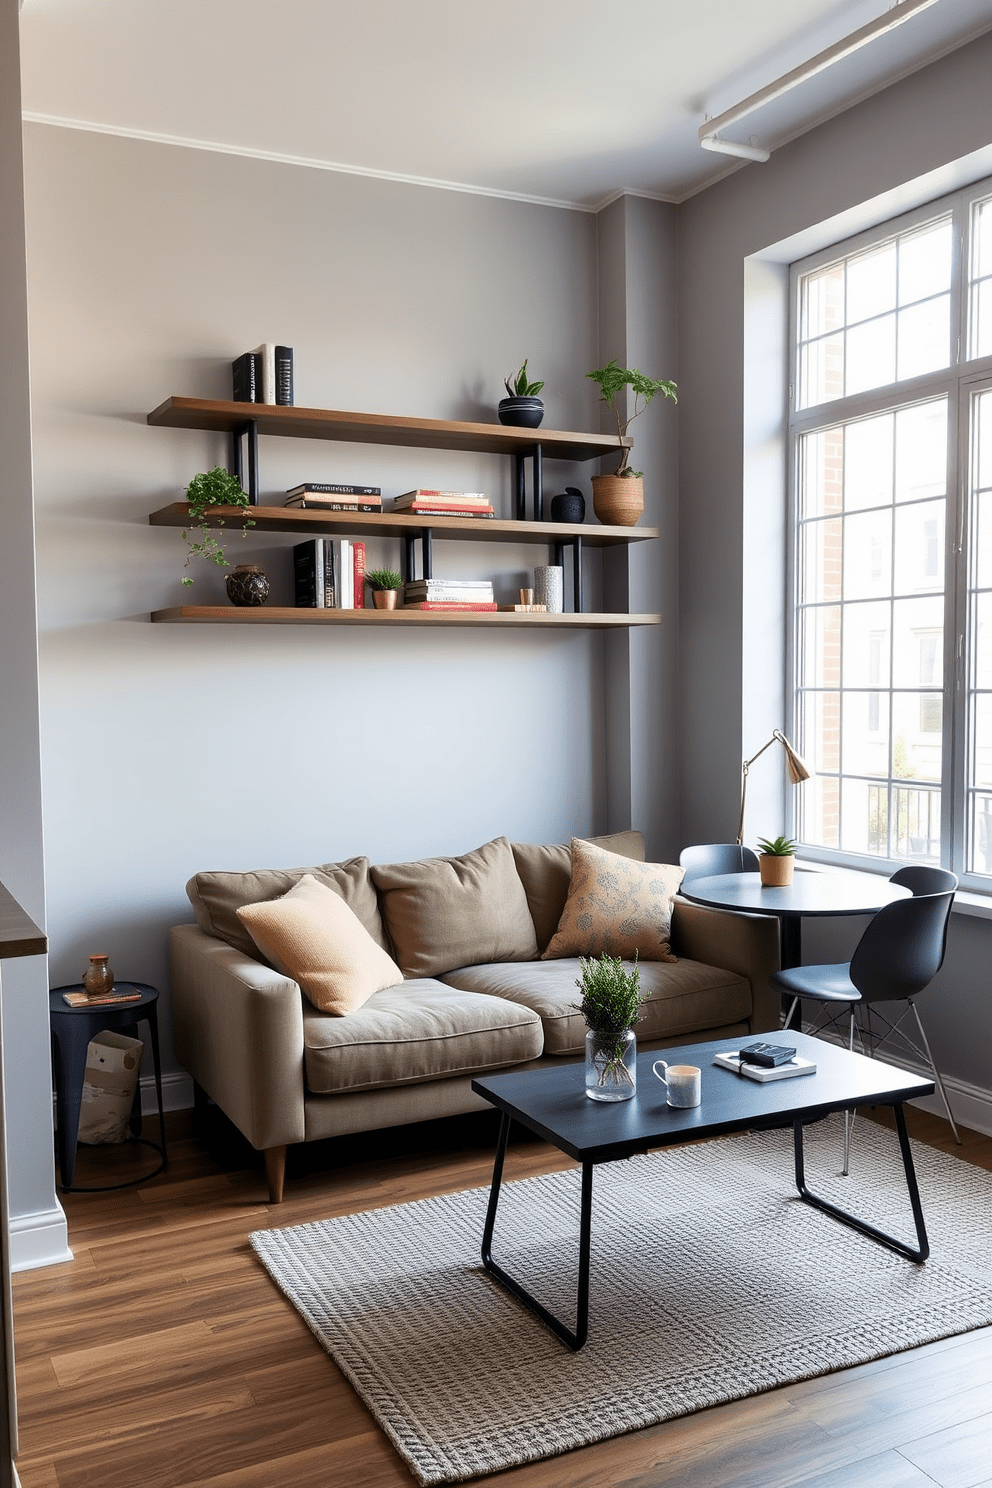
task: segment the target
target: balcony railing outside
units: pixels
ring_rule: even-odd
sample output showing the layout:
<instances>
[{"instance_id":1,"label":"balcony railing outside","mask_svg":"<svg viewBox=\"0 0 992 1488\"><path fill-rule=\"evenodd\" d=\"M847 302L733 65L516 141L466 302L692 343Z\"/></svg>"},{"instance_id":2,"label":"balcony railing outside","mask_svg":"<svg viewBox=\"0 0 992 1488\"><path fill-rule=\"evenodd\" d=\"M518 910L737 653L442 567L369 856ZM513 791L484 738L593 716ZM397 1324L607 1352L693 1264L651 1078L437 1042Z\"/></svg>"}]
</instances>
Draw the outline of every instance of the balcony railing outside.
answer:
<instances>
[{"instance_id":1,"label":"balcony railing outside","mask_svg":"<svg viewBox=\"0 0 992 1488\"><path fill-rule=\"evenodd\" d=\"M869 786L869 825L868 829L869 851L882 857L940 864L940 787L889 785Z\"/></svg>"}]
</instances>

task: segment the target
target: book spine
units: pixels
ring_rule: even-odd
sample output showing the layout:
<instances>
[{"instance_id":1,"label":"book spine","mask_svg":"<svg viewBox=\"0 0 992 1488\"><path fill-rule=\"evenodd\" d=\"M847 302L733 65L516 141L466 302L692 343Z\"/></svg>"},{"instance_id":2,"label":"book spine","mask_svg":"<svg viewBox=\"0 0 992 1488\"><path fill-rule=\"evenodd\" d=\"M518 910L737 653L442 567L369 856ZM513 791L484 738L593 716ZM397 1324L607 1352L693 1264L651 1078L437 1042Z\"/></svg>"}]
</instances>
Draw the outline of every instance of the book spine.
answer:
<instances>
[{"instance_id":1,"label":"book spine","mask_svg":"<svg viewBox=\"0 0 992 1488\"><path fill-rule=\"evenodd\" d=\"M294 381L293 348L277 345L273 348L274 364L274 403L283 406L294 406Z\"/></svg>"},{"instance_id":2,"label":"book spine","mask_svg":"<svg viewBox=\"0 0 992 1488\"><path fill-rule=\"evenodd\" d=\"M320 510L333 512L342 511L360 512L368 514L381 514L381 504L377 502L353 501L314 501L297 499L283 503L287 508L304 510Z\"/></svg>"},{"instance_id":3,"label":"book spine","mask_svg":"<svg viewBox=\"0 0 992 1488\"><path fill-rule=\"evenodd\" d=\"M459 501L475 501L482 502L486 500L484 493L472 492L459 492L425 488L417 488L408 492L402 493L395 499L402 501L417 500L425 498L430 500Z\"/></svg>"},{"instance_id":4,"label":"book spine","mask_svg":"<svg viewBox=\"0 0 992 1488\"><path fill-rule=\"evenodd\" d=\"M316 540L310 540L293 546L294 574L294 602L296 607L317 607L316 571Z\"/></svg>"},{"instance_id":5,"label":"book spine","mask_svg":"<svg viewBox=\"0 0 992 1488\"><path fill-rule=\"evenodd\" d=\"M353 545L353 608L360 609L364 608L365 574L366 569L365 550L365 542L355 541Z\"/></svg>"},{"instance_id":6,"label":"book spine","mask_svg":"<svg viewBox=\"0 0 992 1488\"><path fill-rule=\"evenodd\" d=\"M450 507L440 508L418 505L396 509L397 514L405 514L439 516L447 516L463 518L473 517L482 518L493 518L495 513L491 510L456 508Z\"/></svg>"},{"instance_id":7,"label":"book spine","mask_svg":"<svg viewBox=\"0 0 992 1488\"><path fill-rule=\"evenodd\" d=\"M323 538L315 538L316 560L315 577L316 607L321 608L327 607L328 571L328 541Z\"/></svg>"},{"instance_id":8,"label":"book spine","mask_svg":"<svg viewBox=\"0 0 992 1488\"><path fill-rule=\"evenodd\" d=\"M339 483L302 483L286 491L287 496L305 496L312 493L336 494L368 497L381 496L381 488Z\"/></svg>"},{"instance_id":9,"label":"book spine","mask_svg":"<svg viewBox=\"0 0 992 1488\"><path fill-rule=\"evenodd\" d=\"M354 577L352 547L352 540L342 539L343 552L341 609L354 609Z\"/></svg>"},{"instance_id":10,"label":"book spine","mask_svg":"<svg viewBox=\"0 0 992 1488\"><path fill-rule=\"evenodd\" d=\"M322 607L329 608L335 608L338 577L335 562L333 539L323 538L319 540L322 551L322 568L321 583Z\"/></svg>"},{"instance_id":11,"label":"book spine","mask_svg":"<svg viewBox=\"0 0 992 1488\"><path fill-rule=\"evenodd\" d=\"M428 601L406 602L402 608L426 611L477 612L495 612L499 606L494 602Z\"/></svg>"},{"instance_id":12,"label":"book spine","mask_svg":"<svg viewBox=\"0 0 992 1488\"><path fill-rule=\"evenodd\" d=\"M257 359L255 354L249 352L238 357L232 364L233 401L258 402L258 392L256 382Z\"/></svg>"},{"instance_id":13,"label":"book spine","mask_svg":"<svg viewBox=\"0 0 992 1488\"><path fill-rule=\"evenodd\" d=\"M261 375L260 380L260 391L256 400L268 404L274 404L276 400L275 395L275 345L267 343L257 348L255 354L260 360Z\"/></svg>"}]
</instances>

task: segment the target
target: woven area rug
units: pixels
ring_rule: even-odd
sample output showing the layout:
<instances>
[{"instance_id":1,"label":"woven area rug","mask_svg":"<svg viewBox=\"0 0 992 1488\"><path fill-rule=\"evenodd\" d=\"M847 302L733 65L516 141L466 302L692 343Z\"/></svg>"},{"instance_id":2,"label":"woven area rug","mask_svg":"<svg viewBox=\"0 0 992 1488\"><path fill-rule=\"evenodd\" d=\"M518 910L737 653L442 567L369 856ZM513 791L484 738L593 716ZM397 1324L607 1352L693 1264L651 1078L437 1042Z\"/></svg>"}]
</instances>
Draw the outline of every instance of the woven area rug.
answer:
<instances>
[{"instance_id":1,"label":"woven area rug","mask_svg":"<svg viewBox=\"0 0 992 1488\"><path fill-rule=\"evenodd\" d=\"M916 1142L913 1151L932 1249L927 1265L912 1264L799 1201L795 1193L790 1131L738 1136L601 1166L594 1179L589 1343L574 1355L485 1275L478 1256L488 1190L481 1189L250 1236L259 1257L424 1485L490 1474L780 1385L866 1361L992 1322L992 1175ZM493 1255L566 1322L574 1318L579 1173L572 1171L504 1184ZM851 1177L839 1176L842 1127L833 1120L806 1129L807 1179L813 1191L911 1243L914 1233L895 1134L864 1120L856 1123Z\"/></svg>"}]
</instances>

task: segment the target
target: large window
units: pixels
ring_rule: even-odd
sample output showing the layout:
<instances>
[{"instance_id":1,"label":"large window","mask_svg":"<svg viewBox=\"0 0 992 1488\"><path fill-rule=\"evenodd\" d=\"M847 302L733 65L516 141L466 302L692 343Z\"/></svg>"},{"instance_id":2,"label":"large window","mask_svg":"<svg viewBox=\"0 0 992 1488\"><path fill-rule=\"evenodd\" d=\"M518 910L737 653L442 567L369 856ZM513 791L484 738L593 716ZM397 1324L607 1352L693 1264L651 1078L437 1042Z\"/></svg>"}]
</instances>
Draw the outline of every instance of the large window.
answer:
<instances>
[{"instance_id":1,"label":"large window","mask_svg":"<svg viewBox=\"0 0 992 1488\"><path fill-rule=\"evenodd\" d=\"M794 621L792 634L794 733L814 776L797 794L796 836L826 858L944 863L992 890L992 183L985 184L794 267L796 333L791 422L794 478Z\"/></svg>"}]
</instances>

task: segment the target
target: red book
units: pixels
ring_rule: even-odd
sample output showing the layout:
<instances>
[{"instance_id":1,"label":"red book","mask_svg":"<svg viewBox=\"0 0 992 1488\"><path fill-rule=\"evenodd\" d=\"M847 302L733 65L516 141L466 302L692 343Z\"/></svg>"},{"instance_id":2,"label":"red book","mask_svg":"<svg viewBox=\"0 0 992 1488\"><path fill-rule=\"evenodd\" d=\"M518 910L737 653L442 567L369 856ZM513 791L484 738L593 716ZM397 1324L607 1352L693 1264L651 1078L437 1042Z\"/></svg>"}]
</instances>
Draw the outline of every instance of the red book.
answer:
<instances>
[{"instance_id":1,"label":"red book","mask_svg":"<svg viewBox=\"0 0 992 1488\"><path fill-rule=\"evenodd\" d=\"M353 558L354 590L353 608L362 609L366 606L364 597L366 564L365 559L365 542L352 542Z\"/></svg>"},{"instance_id":2,"label":"red book","mask_svg":"<svg viewBox=\"0 0 992 1488\"><path fill-rule=\"evenodd\" d=\"M493 514L493 507L469 504L463 505L455 504L439 506L428 501L412 502L408 507L396 508L396 514L462 515L471 515L490 518Z\"/></svg>"},{"instance_id":3,"label":"red book","mask_svg":"<svg viewBox=\"0 0 992 1488\"><path fill-rule=\"evenodd\" d=\"M424 601L405 604L402 608L427 611L473 611L492 612L498 610L496 602L458 602Z\"/></svg>"}]
</instances>

